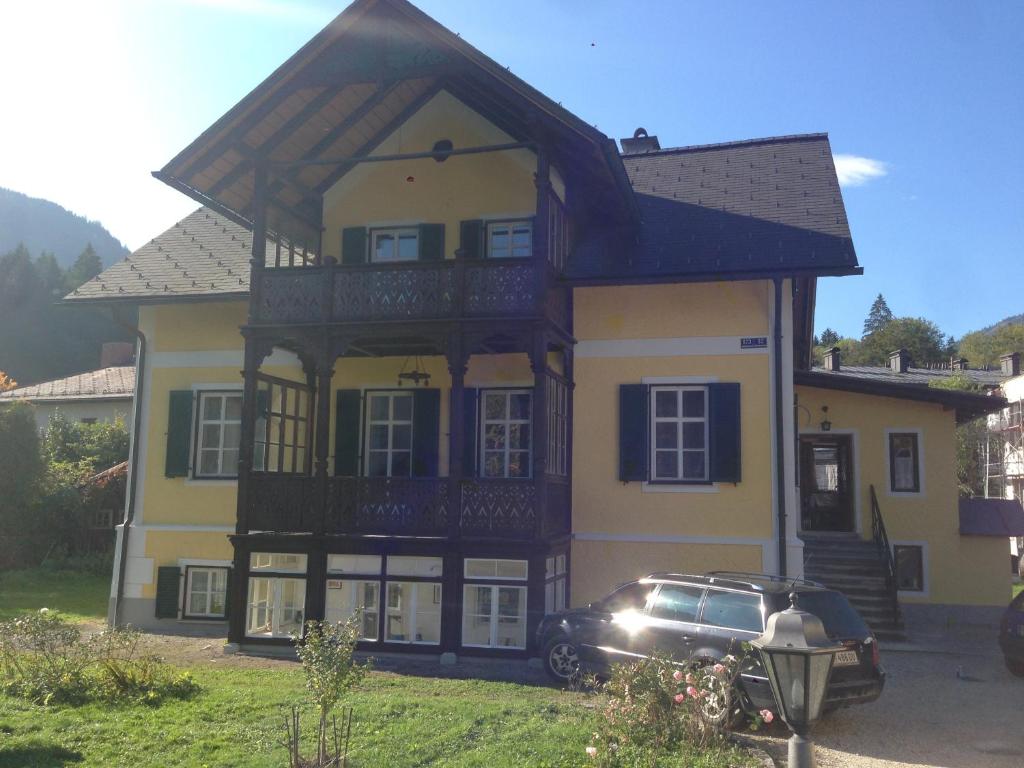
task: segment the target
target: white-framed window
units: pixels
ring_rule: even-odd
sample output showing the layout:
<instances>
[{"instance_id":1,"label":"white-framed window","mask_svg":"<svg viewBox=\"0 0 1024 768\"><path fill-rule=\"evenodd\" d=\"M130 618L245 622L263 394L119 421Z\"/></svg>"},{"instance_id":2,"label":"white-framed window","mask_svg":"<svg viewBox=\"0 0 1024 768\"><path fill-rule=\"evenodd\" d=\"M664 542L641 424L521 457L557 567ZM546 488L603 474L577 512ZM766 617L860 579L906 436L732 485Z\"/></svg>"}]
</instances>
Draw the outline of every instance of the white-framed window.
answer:
<instances>
[{"instance_id":1,"label":"white-framed window","mask_svg":"<svg viewBox=\"0 0 1024 768\"><path fill-rule=\"evenodd\" d=\"M521 220L517 221L503 221L487 222L487 256L491 258L524 258L532 256L533 228L532 220Z\"/></svg>"},{"instance_id":2,"label":"white-framed window","mask_svg":"<svg viewBox=\"0 0 1024 768\"><path fill-rule=\"evenodd\" d=\"M184 618L223 618L226 614L228 569L224 567L208 567L186 566L186 594L183 614Z\"/></svg>"},{"instance_id":3,"label":"white-framed window","mask_svg":"<svg viewBox=\"0 0 1024 768\"><path fill-rule=\"evenodd\" d=\"M419 251L419 230L414 228L371 229L371 262L382 263L402 261L413 261L418 259Z\"/></svg>"},{"instance_id":4,"label":"white-framed window","mask_svg":"<svg viewBox=\"0 0 1024 768\"><path fill-rule=\"evenodd\" d=\"M462 646L521 649L526 648L526 625L527 591L526 586L464 584Z\"/></svg>"},{"instance_id":5,"label":"white-framed window","mask_svg":"<svg viewBox=\"0 0 1024 768\"><path fill-rule=\"evenodd\" d=\"M246 635L250 637L285 638L301 634L303 625L306 582L305 578L281 577L250 577L248 587L248 604L246 624Z\"/></svg>"},{"instance_id":6,"label":"white-framed window","mask_svg":"<svg viewBox=\"0 0 1024 768\"><path fill-rule=\"evenodd\" d=\"M412 465L413 398L411 392L369 392L366 396L367 400L366 459L366 476L407 477L411 475Z\"/></svg>"},{"instance_id":7,"label":"white-framed window","mask_svg":"<svg viewBox=\"0 0 1024 768\"><path fill-rule=\"evenodd\" d=\"M198 408L194 455L193 476L197 478L232 478L237 476L242 408L242 395L241 391L229 392L199 391L198 396Z\"/></svg>"},{"instance_id":8,"label":"white-framed window","mask_svg":"<svg viewBox=\"0 0 1024 768\"><path fill-rule=\"evenodd\" d=\"M331 623L347 621L356 611L360 612L359 627L360 625L359 641L375 641L379 640L380 592L381 586L379 581L348 579L328 579L326 583L326 596L325 619Z\"/></svg>"},{"instance_id":9,"label":"white-framed window","mask_svg":"<svg viewBox=\"0 0 1024 768\"><path fill-rule=\"evenodd\" d=\"M415 582L387 581L386 586L385 633L384 640L393 643L424 644L436 644L440 643L442 595L442 585L438 582Z\"/></svg>"},{"instance_id":10,"label":"white-framed window","mask_svg":"<svg viewBox=\"0 0 1024 768\"><path fill-rule=\"evenodd\" d=\"M483 390L480 421L481 435L480 443L482 476L490 478L528 478L531 474L532 448L531 425L532 393L525 389Z\"/></svg>"},{"instance_id":11,"label":"white-framed window","mask_svg":"<svg viewBox=\"0 0 1024 768\"><path fill-rule=\"evenodd\" d=\"M347 574L381 574L383 557L381 555L335 554L329 554L327 565L328 573Z\"/></svg>"},{"instance_id":12,"label":"white-framed window","mask_svg":"<svg viewBox=\"0 0 1024 768\"><path fill-rule=\"evenodd\" d=\"M567 574L567 557L564 553L546 558L545 573L545 613L552 613L564 610L567 606L566 592Z\"/></svg>"},{"instance_id":13,"label":"white-framed window","mask_svg":"<svg viewBox=\"0 0 1024 768\"><path fill-rule=\"evenodd\" d=\"M468 579L511 580L526 580L528 576L528 560L468 558L464 562L464 576Z\"/></svg>"},{"instance_id":14,"label":"white-framed window","mask_svg":"<svg viewBox=\"0 0 1024 768\"><path fill-rule=\"evenodd\" d=\"M675 386L652 386L650 407L651 421L651 443L650 472L652 481L687 482L703 482L708 480L708 389L704 386L679 385Z\"/></svg>"},{"instance_id":15,"label":"white-framed window","mask_svg":"<svg viewBox=\"0 0 1024 768\"><path fill-rule=\"evenodd\" d=\"M926 592L926 561L925 548L922 544L893 543L892 546L895 565L897 587L899 591L922 593Z\"/></svg>"},{"instance_id":16,"label":"white-framed window","mask_svg":"<svg viewBox=\"0 0 1024 768\"><path fill-rule=\"evenodd\" d=\"M387 562L387 571L389 576L433 577L440 578L443 572L443 559L439 557L407 556L389 556Z\"/></svg>"}]
</instances>

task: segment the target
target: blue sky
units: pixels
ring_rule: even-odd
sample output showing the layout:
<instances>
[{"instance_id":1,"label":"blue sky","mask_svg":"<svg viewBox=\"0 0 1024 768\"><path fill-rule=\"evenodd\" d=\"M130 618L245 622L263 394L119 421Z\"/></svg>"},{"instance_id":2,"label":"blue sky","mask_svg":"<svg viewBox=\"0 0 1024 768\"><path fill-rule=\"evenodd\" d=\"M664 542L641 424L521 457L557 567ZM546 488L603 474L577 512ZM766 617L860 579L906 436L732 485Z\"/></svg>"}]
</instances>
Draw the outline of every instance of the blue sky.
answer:
<instances>
[{"instance_id":1,"label":"blue sky","mask_svg":"<svg viewBox=\"0 0 1024 768\"><path fill-rule=\"evenodd\" d=\"M864 276L820 281L817 327L857 336L874 295L883 292L896 315L925 316L956 336L1024 310L1024 148L1024 45L1024 2L785 3L571 0L500 2L494 0L419 0L420 8L612 137L628 136L640 124L659 136L663 147L827 130L845 176L843 192ZM133 248L193 209L194 204L149 176L260 81L343 8L344 2L265 0L109 0L36 2L1 4L0 97L7 108L0 124L0 185L46 198L101 222Z\"/></svg>"}]
</instances>

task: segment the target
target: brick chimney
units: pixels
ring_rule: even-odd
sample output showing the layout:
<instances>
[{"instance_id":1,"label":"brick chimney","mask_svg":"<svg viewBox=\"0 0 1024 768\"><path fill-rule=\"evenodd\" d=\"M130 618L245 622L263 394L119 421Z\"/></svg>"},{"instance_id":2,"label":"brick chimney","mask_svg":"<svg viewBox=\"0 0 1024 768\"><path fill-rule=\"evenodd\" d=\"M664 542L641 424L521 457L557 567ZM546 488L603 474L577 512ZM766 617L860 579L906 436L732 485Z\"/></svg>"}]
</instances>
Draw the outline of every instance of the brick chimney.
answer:
<instances>
[{"instance_id":1,"label":"brick chimney","mask_svg":"<svg viewBox=\"0 0 1024 768\"><path fill-rule=\"evenodd\" d=\"M951 369L954 371L963 371L968 370L968 360L962 357L960 358L955 358L951 360Z\"/></svg>"},{"instance_id":2,"label":"brick chimney","mask_svg":"<svg viewBox=\"0 0 1024 768\"><path fill-rule=\"evenodd\" d=\"M119 366L130 366L134 364L134 359L135 345L130 342L109 342L103 344L101 349L100 368L105 368Z\"/></svg>"},{"instance_id":3,"label":"brick chimney","mask_svg":"<svg viewBox=\"0 0 1024 768\"><path fill-rule=\"evenodd\" d=\"M896 373L906 373L910 365L910 358L909 353L906 349L902 348L890 353L889 360L889 366L892 371Z\"/></svg>"},{"instance_id":4,"label":"brick chimney","mask_svg":"<svg viewBox=\"0 0 1024 768\"><path fill-rule=\"evenodd\" d=\"M841 371L841 356L839 347L833 347L825 351L823 357L824 369L831 371Z\"/></svg>"},{"instance_id":5,"label":"brick chimney","mask_svg":"<svg viewBox=\"0 0 1024 768\"><path fill-rule=\"evenodd\" d=\"M1019 352L1005 354L1000 357L1001 372L1007 376L1017 376L1021 374L1021 356Z\"/></svg>"}]
</instances>

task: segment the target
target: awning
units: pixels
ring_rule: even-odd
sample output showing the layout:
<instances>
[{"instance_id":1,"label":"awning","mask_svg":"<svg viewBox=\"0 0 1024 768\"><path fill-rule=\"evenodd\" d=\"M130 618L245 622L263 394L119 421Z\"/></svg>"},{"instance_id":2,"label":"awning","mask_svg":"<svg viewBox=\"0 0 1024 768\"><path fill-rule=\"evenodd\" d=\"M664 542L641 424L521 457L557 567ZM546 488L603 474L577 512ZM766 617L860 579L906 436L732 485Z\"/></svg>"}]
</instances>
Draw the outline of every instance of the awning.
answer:
<instances>
[{"instance_id":1,"label":"awning","mask_svg":"<svg viewBox=\"0 0 1024 768\"><path fill-rule=\"evenodd\" d=\"M1024 508L1019 500L1010 500L990 498L961 498L959 502L960 534L965 535L1007 537L1024 536Z\"/></svg>"}]
</instances>

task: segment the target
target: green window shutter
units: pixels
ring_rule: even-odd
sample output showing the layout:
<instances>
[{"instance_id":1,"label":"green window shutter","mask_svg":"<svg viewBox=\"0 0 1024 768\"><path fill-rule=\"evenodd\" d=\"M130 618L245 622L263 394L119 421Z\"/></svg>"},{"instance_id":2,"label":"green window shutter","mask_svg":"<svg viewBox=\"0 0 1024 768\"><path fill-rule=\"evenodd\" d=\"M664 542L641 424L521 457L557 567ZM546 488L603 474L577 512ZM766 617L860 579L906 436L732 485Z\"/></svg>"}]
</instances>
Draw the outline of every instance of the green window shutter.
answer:
<instances>
[{"instance_id":1,"label":"green window shutter","mask_svg":"<svg viewBox=\"0 0 1024 768\"><path fill-rule=\"evenodd\" d=\"M165 476L170 477L184 477L189 475L189 460L192 431L192 422L194 393L190 390L176 390L170 392L165 467Z\"/></svg>"},{"instance_id":2,"label":"green window shutter","mask_svg":"<svg viewBox=\"0 0 1024 768\"><path fill-rule=\"evenodd\" d=\"M155 607L155 618L165 618L174 619L178 618L181 573L179 568L175 566L162 566L158 568Z\"/></svg>"},{"instance_id":3,"label":"green window shutter","mask_svg":"<svg viewBox=\"0 0 1024 768\"><path fill-rule=\"evenodd\" d=\"M708 385L709 405L709 479L714 482L723 482L738 483L741 478L741 457L740 436L741 432L740 409L740 385L736 383L717 383Z\"/></svg>"},{"instance_id":4,"label":"green window shutter","mask_svg":"<svg viewBox=\"0 0 1024 768\"><path fill-rule=\"evenodd\" d=\"M417 477L438 477L438 457L440 434L440 389L415 389L413 395L412 476Z\"/></svg>"},{"instance_id":5,"label":"green window shutter","mask_svg":"<svg viewBox=\"0 0 1024 768\"><path fill-rule=\"evenodd\" d=\"M420 224L419 229L419 261L439 261L444 259L445 224Z\"/></svg>"},{"instance_id":6,"label":"green window shutter","mask_svg":"<svg viewBox=\"0 0 1024 768\"><path fill-rule=\"evenodd\" d=\"M360 420L362 397L360 390L348 389L336 391L335 434L335 476L358 476L359 470Z\"/></svg>"},{"instance_id":7,"label":"green window shutter","mask_svg":"<svg viewBox=\"0 0 1024 768\"><path fill-rule=\"evenodd\" d=\"M649 386L641 384L624 384L619 386L619 479L624 482L633 481L643 481L647 479L647 458L649 453L648 428Z\"/></svg>"},{"instance_id":8,"label":"green window shutter","mask_svg":"<svg viewBox=\"0 0 1024 768\"><path fill-rule=\"evenodd\" d=\"M476 477L478 460L477 450L479 430L478 421L478 412L479 390L475 388L464 388L463 421L464 426L463 439L463 472L466 477Z\"/></svg>"},{"instance_id":9,"label":"green window shutter","mask_svg":"<svg viewBox=\"0 0 1024 768\"><path fill-rule=\"evenodd\" d=\"M342 229L341 262L346 265L367 263L367 231L365 227L347 227Z\"/></svg>"},{"instance_id":10,"label":"green window shutter","mask_svg":"<svg viewBox=\"0 0 1024 768\"><path fill-rule=\"evenodd\" d=\"M485 255L484 242L484 222L478 219L476 220L467 220L460 222L460 248L463 258L474 259L481 258Z\"/></svg>"}]
</instances>

